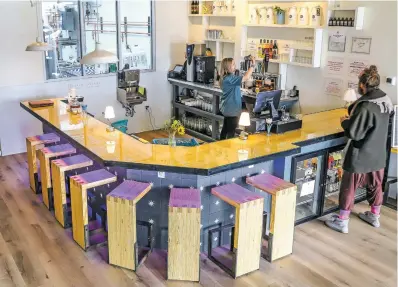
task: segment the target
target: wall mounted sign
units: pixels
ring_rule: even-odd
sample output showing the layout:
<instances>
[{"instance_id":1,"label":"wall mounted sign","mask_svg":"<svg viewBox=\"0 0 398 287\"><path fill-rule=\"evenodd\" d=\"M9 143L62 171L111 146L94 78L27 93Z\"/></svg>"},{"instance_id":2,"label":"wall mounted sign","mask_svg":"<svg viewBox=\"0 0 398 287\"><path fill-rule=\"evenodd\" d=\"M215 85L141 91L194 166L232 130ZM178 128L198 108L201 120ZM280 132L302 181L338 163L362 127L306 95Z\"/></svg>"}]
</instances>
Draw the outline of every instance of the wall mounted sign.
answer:
<instances>
[{"instance_id":1,"label":"wall mounted sign","mask_svg":"<svg viewBox=\"0 0 398 287\"><path fill-rule=\"evenodd\" d=\"M352 78L358 78L359 74L368 66L368 62L367 60L357 59L351 59L349 60L348 69L348 76Z\"/></svg>"},{"instance_id":2,"label":"wall mounted sign","mask_svg":"<svg viewBox=\"0 0 398 287\"><path fill-rule=\"evenodd\" d=\"M343 96L342 95L344 89L345 91L345 88L343 88L343 81L342 79L332 78L326 78L324 84L324 93L327 95L339 97Z\"/></svg>"},{"instance_id":3,"label":"wall mounted sign","mask_svg":"<svg viewBox=\"0 0 398 287\"><path fill-rule=\"evenodd\" d=\"M344 65L344 58L342 58L328 57L327 62L327 73L330 74L335 74L340 75L343 73Z\"/></svg>"},{"instance_id":4,"label":"wall mounted sign","mask_svg":"<svg viewBox=\"0 0 398 287\"><path fill-rule=\"evenodd\" d=\"M346 38L346 36L340 32L338 31L329 36L328 49L328 51L335 52L345 52Z\"/></svg>"},{"instance_id":5,"label":"wall mounted sign","mask_svg":"<svg viewBox=\"0 0 398 287\"><path fill-rule=\"evenodd\" d=\"M354 53L366 54L370 54L371 44L372 38L368 37L369 38L364 38L352 37L352 43L351 52Z\"/></svg>"}]
</instances>

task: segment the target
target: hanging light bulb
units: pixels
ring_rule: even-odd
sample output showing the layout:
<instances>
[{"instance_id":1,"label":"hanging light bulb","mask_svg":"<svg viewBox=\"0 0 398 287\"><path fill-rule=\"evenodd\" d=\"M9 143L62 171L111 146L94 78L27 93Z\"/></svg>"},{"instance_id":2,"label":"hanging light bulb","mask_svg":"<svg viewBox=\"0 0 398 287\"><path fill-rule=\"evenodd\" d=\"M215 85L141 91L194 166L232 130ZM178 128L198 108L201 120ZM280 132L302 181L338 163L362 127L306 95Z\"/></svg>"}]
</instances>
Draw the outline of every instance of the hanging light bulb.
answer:
<instances>
[{"instance_id":1,"label":"hanging light bulb","mask_svg":"<svg viewBox=\"0 0 398 287\"><path fill-rule=\"evenodd\" d=\"M42 42L40 39L39 35L40 31L39 26L39 21L37 21L37 34L36 41L32 43L27 46L25 51L38 51L42 52L49 51L53 50L54 47L45 42ZM32 8L35 4L36 6L36 12L37 18L40 14L38 12L38 3L33 4L32 0L31 2L31 4Z\"/></svg>"}]
</instances>

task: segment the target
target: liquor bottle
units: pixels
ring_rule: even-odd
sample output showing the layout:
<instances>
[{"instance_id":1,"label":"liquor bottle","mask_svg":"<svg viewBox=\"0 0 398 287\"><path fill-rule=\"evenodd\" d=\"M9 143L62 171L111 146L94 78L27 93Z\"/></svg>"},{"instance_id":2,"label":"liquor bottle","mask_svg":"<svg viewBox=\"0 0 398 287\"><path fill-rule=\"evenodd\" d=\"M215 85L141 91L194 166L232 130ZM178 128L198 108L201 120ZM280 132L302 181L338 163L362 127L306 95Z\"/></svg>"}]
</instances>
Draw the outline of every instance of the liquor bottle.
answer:
<instances>
[{"instance_id":1,"label":"liquor bottle","mask_svg":"<svg viewBox=\"0 0 398 287\"><path fill-rule=\"evenodd\" d=\"M349 25L347 26L353 27L354 25L354 20L355 19L351 18L349 20Z\"/></svg>"},{"instance_id":2,"label":"liquor bottle","mask_svg":"<svg viewBox=\"0 0 398 287\"><path fill-rule=\"evenodd\" d=\"M273 55L274 59L278 59L279 58L278 53L277 39L276 41L275 39L274 44L272 50L273 48Z\"/></svg>"},{"instance_id":3,"label":"liquor bottle","mask_svg":"<svg viewBox=\"0 0 398 287\"><path fill-rule=\"evenodd\" d=\"M328 25L330 26L334 26L333 19L331 16L329 19L329 21Z\"/></svg>"},{"instance_id":4,"label":"liquor bottle","mask_svg":"<svg viewBox=\"0 0 398 287\"><path fill-rule=\"evenodd\" d=\"M343 19L339 18L337 20L337 26L342 26L342 20Z\"/></svg>"},{"instance_id":5,"label":"liquor bottle","mask_svg":"<svg viewBox=\"0 0 398 287\"><path fill-rule=\"evenodd\" d=\"M269 57L270 59L274 59L273 56L273 40L270 40L270 43L268 51L269 51Z\"/></svg>"},{"instance_id":6,"label":"liquor bottle","mask_svg":"<svg viewBox=\"0 0 398 287\"><path fill-rule=\"evenodd\" d=\"M332 18L333 26L337 26L337 19L336 18Z\"/></svg>"},{"instance_id":7,"label":"liquor bottle","mask_svg":"<svg viewBox=\"0 0 398 287\"><path fill-rule=\"evenodd\" d=\"M199 14L199 1L196 1L195 10L196 14Z\"/></svg>"},{"instance_id":8,"label":"liquor bottle","mask_svg":"<svg viewBox=\"0 0 398 287\"><path fill-rule=\"evenodd\" d=\"M262 39L260 39L260 42L257 49L257 54L258 58L263 58L263 54L262 49L263 49L262 44Z\"/></svg>"},{"instance_id":9,"label":"liquor bottle","mask_svg":"<svg viewBox=\"0 0 398 287\"><path fill-rule=\"evenodd\" d=\"M266 52L266 41L267 40L263 39L262 52L262 58L266 58L265 57L267 53Z\"/></svg>"},{"instance_id":10,"label":"liquor bottle","mask_svg":"<svg viewBox=\"0 0 398 287\"><path fill-rule=\"evenodd\" d=\"M191 12L189 13L194 14L195 14L195 8L194 10L195 2L196 1L191 1L191 8L190 6Z\"/></svg>"},{"instance_id":11,"label":"liquor bottle","mask_svg":"<svg viewBox=\"0 0 398 287\"><path fill-rule=\"evenodd\" d=\"M342 26L348 26L348 23L349 21L347 17L344 19L344 24L343 22L344 25Z\"/></svg>"},{"instance_id":12,"label":"liquor bottle","mask_svg":"<svg viewBox=\"0 0 398 287\"><path fill-rule=\"evenodd\" d=\"M269 39L268 41L267 39L265 50L266 48L266 52L269 56L270 44Z\"/></svg>"}]
</instances>

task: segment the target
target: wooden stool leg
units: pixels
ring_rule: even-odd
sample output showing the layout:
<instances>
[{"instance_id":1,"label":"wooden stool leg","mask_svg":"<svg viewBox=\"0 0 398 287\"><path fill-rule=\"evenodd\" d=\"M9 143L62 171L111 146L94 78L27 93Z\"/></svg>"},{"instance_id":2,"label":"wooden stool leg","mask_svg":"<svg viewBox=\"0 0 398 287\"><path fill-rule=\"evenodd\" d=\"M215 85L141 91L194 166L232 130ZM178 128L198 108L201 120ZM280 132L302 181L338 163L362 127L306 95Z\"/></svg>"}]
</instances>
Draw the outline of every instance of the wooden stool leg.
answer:
<instances>
[{"instance_id":1,"label":"wooden stool leg","mask_svg":"<svg viewBox=\"0 0 398 287\"><path fill-rule=\"evenodd\" d=\"M235 276L237 277L242 275L259 269L260 258L261 254L262 224L262 218L264 202L263 198L242 204L239 209L236 220L245 224L237 224L235 231L237 234L237 238L238 242L234 242L237 247L236 265Z\"/></svg>"},{"instance_id":2,"label":"wooden stool leg","mask_svg":"<svg viewBox=\"0 0 398 287\"><path fill-rule=\"evenodd\" d=\"M89 231L88 222L87 199L87 192L86 188L84 188L78 183L72 179L70 181L71 204L72 212L72 225L73 237L76 242L85 250L89 247Z\"/></svg>"},{"instance_id":3,"label":"wooden stool leg","mask_svg":"<svg viewBox=\"0 0 398 287\"><path fill-rule=\"evenodd\" d=\"M169 207L169 220L168 243L168 279L175 280L199 281L199 277L200 235L200 208L191 208Z\"/></svg>"},{"instance_id":4,"label":"wooden stool leg","mask_svg":"<svg viewBox=\"0 0 398 287\"><path fill-rule=\"evenodd\" d=\"M70 224L68 220L67 209L66 190L65 173L59 166L52 162L51 166L52 170L53 192L54 202L55 216L57 220L64 228L69 226Z\"/></svg>"},{"instance_id":5,"label":"wooden stool leg","mask_svg":"<svg viewBox=\"0 0 398 287\"><path fill-rule=\"evenodd\" d=\"M40 168L42 187L42 191L43 201L46 206L49 210L53 210L53 201L52 197L53 193L52 189L51 176L50 163L50 159L46 157L44 153L40 150L38 152L38 156L40 163Z\"/></svg>"},{"instance_id":6,"label":"wooden stool leg","mask_svg":"<svg viewBox=\"0 0 398 287\"><path fill-rule=\"evenodd\" d=\"M129 201L121 198L109 197L108 195L107 200L107 209L108 231L108 239L109 261L110 264L118 266L136 271L136 261L135 247L137 239L136 232L136 205Z\"/></svg>"},{"instance_id":7,"label":"wooden stool leg","mask_svg":"<svg viewBox=\"0 0 398 287\"><path fill-rule=\"evenodd\" d=\"M36 150L36 146L32 145L31 141L27 138L26 141L27 152L28 168L30 186L33 192L37 194L38 193L39 193L38 170L37 165Z\"/></svg>"}]
</instances>

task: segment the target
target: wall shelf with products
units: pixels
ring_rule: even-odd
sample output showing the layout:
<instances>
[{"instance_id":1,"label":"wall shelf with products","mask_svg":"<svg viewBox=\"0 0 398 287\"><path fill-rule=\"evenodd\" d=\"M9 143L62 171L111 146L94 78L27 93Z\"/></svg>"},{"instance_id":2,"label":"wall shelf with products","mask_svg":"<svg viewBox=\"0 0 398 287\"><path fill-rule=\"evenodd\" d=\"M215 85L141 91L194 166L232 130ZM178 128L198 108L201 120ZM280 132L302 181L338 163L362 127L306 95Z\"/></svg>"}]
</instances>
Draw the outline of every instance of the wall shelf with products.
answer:
<instances>
[{"instance_id":1,"label":"wall shelf with products","mask_svg":"<svg viewBox=\"0 0 398 287\"><path fill-rule=\"evenodd\" d=\"M324 27L322 26L318 26L302 25L298 25L280 24L246 24L243 26L252 27L259 27L278 28L288 28L307 29L319 29Z\"/></svg>"},{"instance_id":2,"label":"wall shelf with products","mask_svg":"<svg viewBox=\"0 0 398 287\"><path fill-rule=\"evenodd\" d=\"M205 14L190 14L187 16L192 17L236 17L236 15L221 15Z\"/></svg>"},{"instance_id":3,"label":"wall shelf with products","mask_svg":"<svg viewBox=\"0 0 398 287\"><path fill-rule=\"evenodd\" d=\"M354 28L357 30L363 30L365 7L357 7L352 9L346 8L336 8L328 10L328 16L327 25L331 28L335 27L342 28L340 27L350 28Z\"/></svg>"}]
</instances>

